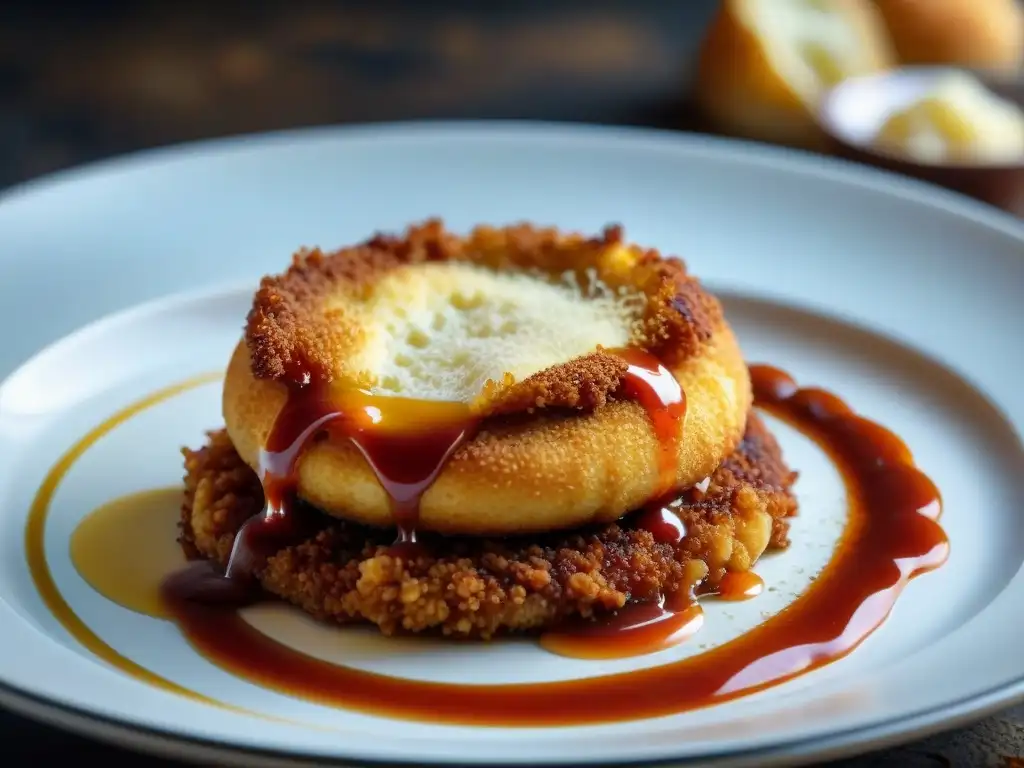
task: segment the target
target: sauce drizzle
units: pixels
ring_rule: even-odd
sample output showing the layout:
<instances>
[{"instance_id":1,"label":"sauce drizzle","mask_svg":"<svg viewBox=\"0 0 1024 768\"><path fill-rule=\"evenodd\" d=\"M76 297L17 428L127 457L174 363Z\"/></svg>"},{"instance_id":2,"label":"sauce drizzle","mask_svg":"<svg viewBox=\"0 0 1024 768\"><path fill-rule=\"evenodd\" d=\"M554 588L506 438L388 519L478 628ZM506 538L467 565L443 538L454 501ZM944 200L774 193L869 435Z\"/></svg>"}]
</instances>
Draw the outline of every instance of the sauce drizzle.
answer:
<instances>
[{"instance_id":1,"label":"sauce drizzle","mask_svg":"<svg viewBox=\"0 0 1024 768\"><path fill-rule=\"evenodd\" d=\"M640 510L634 517L634 524L637 528L649 531L658 543L677 544L685 538L686 534L685 524L673 510L672 503L652 502Z\"/></svg>"},{"instance_id":2,"label":"sauce drizzle","mask_svg":"<svg viewBox=\"0 0 1024 768\"><path fill-rule=\"evenodd\" d=\"M912 577L942 565L950 545L937 521L942 501L933 483L913 465L910 451L895 434L856 414L836 396L819 389L801 389L786 373L766 366L751 367L756 403L816 440L836 462L846 481L851 515L837 554L809 590L782 612L750 632L705 654L660 666L613 675L549 683L510 685L462 685L404 680L326 663L277 643L250 626L238 613L184 600L171 603L174 618L190 643L211 661L244 677L298 697L392 717L437 722L517 726L546 726L611 722L667 715L731 700L763 689L822 666L851 652L885 620L902 589ZM51 496L72 462L102 434L159 398L155 395L123 411L85 437L52 470L34 502L26 531L26 550L32 577L56 616L74 637L128 674L189 694L110 650L84 626L55 591L41 542Z\"/></svg>"},{"instance_id":3,"label":"sauce drizzle","mask_svg":"<svg viewBox=\"0 0 1024 768\"><path fill-rule=\"evenodd\" d=\"M259 471L266 501L265 510L247 521L237 533L226 570L222 575L210 561L198 561L171 575L161 587L167 601L193 600L213 604L244 604L262 596L254 575L276 551L310 537L318 528L317 514L297 501L298 465L309 445L322 438L350 440L360 451L388 496L398 535L392 549L396 556L414 557L419 547L416 536L420 501L454 451L476 428L477 422L466 405L373 395L360 391L332 392L329 386L315 383L291 387L286 403L278 415L259 460Z\"/></svg>"},{"instance_id":4,"label":"sauce drizzle","mask_svg":"<svg viewBox=\"0 0 1024 768\"><path fill-rule=\"evenodd\" d=\"M266 501L264 511L247 521L238 532L224 574L208 561L197 561L169 576L161 587L167 601L194 600L212 604L241 605L261 597L255 576L269 557L285 547L311 537L317 524L297 501L298 465L309 445L322 437L350 440L362 454L388 496L398 535L391 551L398 557L414 558L419 550L416 533L420 501L457 447L476 430L479 422L466 404L380 396L357 390L334 391L329 384L310 380L310 376L296 376L307 383L290 386L285 404L278 414L259 459L259 473ZM664 495L676 485L678 451L686 409L685 395L672 373L651 354L633 347L614 351L629 366L621 384L623 396L637 401L648 412L660 446L657 496Z\"/></svg>"},{"instance_id":5,"label":"sauce drizzle","mask_svg":"<svg viewBox=\"0 0 1024 768\"><path fill-rule=\"evenodd\" d=\"M948 541L936 520L941 508L940 494L931 480L912 464L910 451L894 433L856 414L836 396L818 389L801 389L786 373L766 366L751 367L756 403L814 438L836 462L846 480L851 514L839 551L809 590L782 612L746 634L697 657L625 673L560 682L508 685L463 685L404 680L330 664L287 648L256 631L234 612L219 611L191 603L177 603L174 617L187 638L206 658L246 678L298 697L392 717L439 722L512 726L546 726L611 722L669 715L727 701L771 687L847 655L885 621L903 587L915 576L940 566L948 558ZM627 613L606 628L627 638L665 630L668 612L683 625L696 620L691 614L657 605Z\"/></svg>"},{"instance_id":6,"label":"sauce drizzle","mask_svg":"<svg viewBox=\"0 0 1024 768\"><path fill-rule=\"evenodd\" d=\"M703 585L697 590L697 594L703 596L713 596L721 600L732 601L741 601L753 598L761 594L764 588L764 581L758 574L752 571L728 571L717 584L707 586Z\"/></svg>"},{"instance_id":7,"label":"sauce drizzle","mask_svg":"<svg viewBox=\"0 0 1024 768\"><path fill-rule=\"evenodd\" d=\"M651 421L659 446L658 487L651 497L658 498L665 496L677 487L679 449L682 438L687 406L685 394L672 372L650 353L639 348L625 348L611 351L626 362L628 367L621 386L622 395L638 403L646 412Z\"/></svg>"},{"instance_id":8,"label":"sauce drizzle","mask_svg":"<svg viewBox=\"0 0 1024 768\"><path fill-rule=\"evenodd\" d=\"M700 630L704 623L703 609L689 591L655 602L631 604L612 614L597 620L579 620L571 622L566 626L543 633L539 640L540 646L555 654L580 659L615 659L647 654L667 649L685 642Z\"/></svg>"}]
</instances>

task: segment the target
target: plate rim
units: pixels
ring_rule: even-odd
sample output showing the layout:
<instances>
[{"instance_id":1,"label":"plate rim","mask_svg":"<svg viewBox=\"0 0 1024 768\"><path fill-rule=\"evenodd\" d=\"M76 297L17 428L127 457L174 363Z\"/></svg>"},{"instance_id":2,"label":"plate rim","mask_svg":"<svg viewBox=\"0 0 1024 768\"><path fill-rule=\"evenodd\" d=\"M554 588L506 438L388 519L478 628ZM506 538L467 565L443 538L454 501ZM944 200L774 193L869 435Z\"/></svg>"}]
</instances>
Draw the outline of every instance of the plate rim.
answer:
<instances>
[{"instance_id":1,"label":"plate rim","mask_svg":"<svg viewBox=\"0 0 1024 768\"><path fill-rule=\"evenodd\" d=\"M686 152L701 149L719 157L731 157L765 167L772 167L806 176L834 180L933 207L1024 240L1024 218L945 187L861 163L808 150L676 129L623 125L511 119L417 120L328 125L234 134L147 148L76 164L0 189L0 208L46 192L58 186L91 181L91 177L128 172L152 164L196 159L228 152L258 151L280 144L333 140L351 143L372 143L464 139L492 142L590 139L598 143L626 144L635 150L643 148Z\"/></svg>"},{"instance_id":2,"label":"plate rim","mask_svg":"<svg viewBox=\"0 0 1024 768\"><path fill-rule=\"evenodd\" d=\"M135 749L173 759L182 757L182 747L188 760L228 759L227 765L258 768L262 766L334 766L338 768L446 768L492 768L524 765L523 761L464 762L359 758L261 748L214 740L150 726L135 725L67 703L48 698L0 681L0 703L5 709L43 724L111 745ZM1024 701L1024 680L1024 675L1008 683L945 705L941 705L883 723L778 744L767 749L754 748L742 751L703 756L666 757L629 761L590 760L583 762L529 763L535 768L663 768L698 766L713 768L741 768L779 765L797 766L863 754L865 745L881 749L905 743L906 737L923 738L948 729L970 725L1010 705ZM950 712L947 717L934 716L942 712Z\"/></svg>"},{"instance_id":3,"label":"plate rim","mask_svg":"<svg viewBox=\"0 0 1024 768\"><path fill-rule=\"evenodd\" d=\"M632 151L698 153L728 162L759 166L863 189L917 204L998 232L1024 244L1024 220L962 195L922 182L839 159L751 142L661 129L527 121L419 121L305 128L224 137L151 149L83 164L12 186L0 193L0 210L14 203L31 204L34 197L56 188L160 164L190 159L199 163L227 152L260 152L279 144L331 141L342 143L396 143L462 139L494 144L522 142L535 143L589 140L612 151ZM660 757L624 762L588 761L552 763L562 768L602 765L655 766L704 764L745 765L755 758L760 766L782 760L803 762L858 753L868 747L885 746L972 722L1024 698L1024 675L957 701L912 712L893 720L780 743L768 749L714 754L703 757ZM448 765L452 762L380 760L276 750L219 741L185 733L130 723L0 681L0 705L31 718L105 741L164 754L185 747L191 759L218 758L283 761L293 765L323 764L340 765ZM136 305L107 313L74 331L71 335L140 306ZM65 336L31 353L29 360L69 337ZM500 761L490 765L513 765L521 763ZM16 363L11 373L19 369L25 360ZM482 764L458 763L466 768Z\"/></svg>"}]
</instances>

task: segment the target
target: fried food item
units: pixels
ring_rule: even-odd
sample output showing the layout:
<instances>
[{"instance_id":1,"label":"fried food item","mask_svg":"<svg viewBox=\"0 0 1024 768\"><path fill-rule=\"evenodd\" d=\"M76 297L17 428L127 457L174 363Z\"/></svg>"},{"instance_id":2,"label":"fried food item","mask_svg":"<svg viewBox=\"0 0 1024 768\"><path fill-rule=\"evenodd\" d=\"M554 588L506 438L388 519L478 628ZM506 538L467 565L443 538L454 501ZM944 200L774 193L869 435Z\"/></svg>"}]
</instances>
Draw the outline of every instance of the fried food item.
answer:
<instances>
[{"instance_id":1,"label":"fried food item","mask_svg":"<svg viewBox=\"0 0 1024 768\"><path fill-rule=\"evenodd\" d=\"M885 25L870 0L723 0L704 40L699 55L694 94L697 105L717 129L736 136L809 148L823 147L824 137L813 116L820 98L831 87L847 77L869 74L891 67L895 61Z\"/></svg>"},{"instance_id":2,"label":"fried food item","mask_svg":"<svg viewBox=\"0 0 1024 768\"><path fill-rule=\"evenodd\" d=\"M500 539L424 536L422 553L409 562L389 552L394 533L320 515L322 529L306 542L279 550L257 574L264 589L319 618L343 623L366 622L377 624L384 633L438 631L448 635L485 638L508 631L539 631L574 616L593 616L623 607L629 602L647 602L703 579L716 584L726 572L748 570L765 550L786 547L789 518L796 513L796 501L790 490L796 476L784 463L779 446L757 415L752 413L742 442L712 475L705 493L691 489L676 510L688 533L678 544L658 543L649 531L633 528L632 518L566 533ZM263 509L264 497L258 478L237 452L225 431L216 431L199 450L184 450L186 474L180 540L187 555L226 564L236 532L246 520Z\"/></svg>"},{"instance_id":3,"label":"fried food item","mask_svg":"<svg viewBox=\"0 0 1024 768\"><path fill-rule=\"evenodd\" d=\"M1014 71L1020 68L1024 54L1024 12L1017 0L876 0L876 6L884 18L897 54L903 64L945 64L965 67Z\"/></svg>"},{"instance_id":4,"label":"fried food item","mask_svg":"<svg viewBox=\"0 0 1024 768\"><path fill-rule=\"evenodd\" d=\"M740 349L719 304L679 262L626 243L616 227L593 239L525 226L477 229L463 239L432 220L398 237L381 237L333 253L301 252L283 275L265 278L256 294L243 339L229 363L222 397L227 432L242 459L254 469L291 386L315 380L341 393L356 390L417 401L466 402L483 422L480 431L455 451L420 500L417 530L470 535L509 535L565 529L618 519L664 489L658 463L663 449L646 410L621 392L628 363L610 350L629 346L650 352L670 370L686 394L687 410L675 470L675 487L688 488L712 473L740 442L752 400L749 377ZM346 439L311 443L296 469L299 497L328 514L367 525L394 526L391 501L358 448Z\"/></svg>"}]
</instances>

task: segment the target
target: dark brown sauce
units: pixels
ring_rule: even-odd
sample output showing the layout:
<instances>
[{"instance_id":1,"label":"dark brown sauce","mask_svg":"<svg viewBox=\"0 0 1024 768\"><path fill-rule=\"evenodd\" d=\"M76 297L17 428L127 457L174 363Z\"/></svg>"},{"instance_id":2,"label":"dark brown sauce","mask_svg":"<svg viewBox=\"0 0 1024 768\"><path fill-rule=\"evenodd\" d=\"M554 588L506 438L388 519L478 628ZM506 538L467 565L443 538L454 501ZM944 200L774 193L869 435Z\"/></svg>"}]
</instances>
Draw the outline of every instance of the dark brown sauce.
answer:
<instances>
[{"instance_id":1,"label":"dark brown sauce","mask_svg":"<svg viewBox=\"0 0 1024 768\"><path fill-rule=\"evenodd\" d=\"M621 610L597 620L575 620L561 628L543 633L539 641L543 648L559 655L581 659L615 659L648 654L667 649L683 643L697 633L703 625L703 610L690 591L684 594L663 599L657 602L629 604Z\"/></svg>"},{"instance_id":2,"label":"dark brown sauce","mask_svg":"<svg viewBox=\"0 0 1024 768\"><path fill-rule=\"evenodd\" d=\"M637 528L649 531L658 543L675 544L683 540L686 535L686 528L684 523L673 510L671 503L653 502L645 507L635 514L633 524Z\"/></svg>"},{"instance_id":3,"label":"dark brown sauce","mask_svg":"<svg viewBox=\"0 0 1024 768\"><path fill-rule=\"evenodd\" d=\"M675 377L653 354L640 349L628 348L613 351L627 362L628 368L621 387L622 395L635 401L644 408L651 422L660 447L659 464L659 485L652 497L661 498L677 487L678 459L686 413L686 399L685 394Z\"/></svg>"},{"instance_id":4,"label":"dark brown sauce","mask_svg":"<svg viewBox=\"0 0 1024 768\"><path fill-rule=\"evenodd\" d=\"M196 562L167 578L162 587L168 601L192 600L212 604L243 604L261 596L254 575L271 555L285 547L308 538L317 528L306 506L297 503L298 463L306 449L319 438L351 440L364 456L390 500L392 517L398 530L393 553L407 557L414 556L418 547L416 535L420 501L456 448L476 429L477 422L466 405L380 396L354 391L337 394L324 385L310 384L291 388L285 405L277 417L258 462L266 504L264 511L246 522L236 536L226 571L222 574L210 562Z\"/></svg>"},{"instance_id":5,"label":"dark brown sauce","mask_svg":"<svg viewBox=\"0 0 1024 768\"><path fill-rule=\"evenodd\" d=\"M159 588L162 580L185 564L185 556L176 539L183 492L179 486L144 491L117 498L94 510L77 525L69 543L70 558L78 573L94 590L132 611L157 618L168 618L167 606L162 602Z\"/></svg>"},{"instance_id":6,"label":"dark brown sauce","mask_svg":"<svg viewBox=\"0 0 1024 768\"><path fill-rule=\"evenodd\" d=\"M627 605L621 610L592 619L574 620L555 630L543 633L540 644L552 652L576 658L591 659L623 658L657 652L682 643L694 635L703 626L703 612L691 586L677 594L665 595L657 602ZM673 374L657 357L644 350L629 348L612 351L626 361L628 366L621 390L621 395L638 403L647 413L659 444L658 481L653 500L635 515L633 524L650 532L658 543L677 544L686 537L686 527L672 508L679 500L673 493L678 487L678 460L685 422L687 403L685 393Z\"/></svg>"},{"instance_id":7,"label":"dark brown sauce","mask_svg":"<svg viewBox=\"0 0 1024 768\"><path fill-rule=\"evenodd\" d=\"M294 696L394 717L445 722L524 726L596 723L661 716L719 703L758 691L828 663L852 651L885 620L903 586L914 576L942 565L948 554L948 542L936 520L942 507L935 485L914 466L909 449L892 432L853 413L838 397L817 389L800 389L787 374L767 366L751 367L757 404L789 422L814 439L832 456L846 479L850 502L850 518L838 553L810 589L784 611L743 636L700 656L660 666L616 675L552 683L509 685L463 685L402 680L326 663L277 643L245 622L239 613L177 598L166 603L186 637L208 659L245 677ZM48 476L34 504L26 535L30 568L37 584L69 631L126 673L182 691L105 647L54 594L40 541L50 496L69 465L99 435L159 398L155 394L92 431ZM595 637L609 631L616 642L641 636L649 626L667 628L666 612L685 625L685 611L676 606L655 605L619 613L603 629L599 623L589 630Z\"/></svg>"},{"instance_id":8,"label":"dark brown sauce","mask_svg":"<svg viewBox=\"0 0 1024 768\"><path fill-rule=\"evenodd\" d=\"M715 584L690 584L656 602L628 604L620 610L595 619L575 620L541 635L539 644L546 649L563 656L585 659L612 659L644 655L664 650L687 641L703 626L703 611L698 601L705 596L730 601L739 601L753 598L761 593L765 584L759 575L751 571L728 572ZM632 523L635 527L649 531L658 543L677 544L686 537L685 525L674 510L680 500L650 504L635 514Z\"/></svg>"},{"instance_id":9,"label":"dark brown sauce","mask_svg":"<svg viewBox=\"0 0 1024 768\"><path fill-rule=\"evenodd\" d=\"M722 600L731 601L740 601L747 600L760 595L764 588L764 581L758 574L752 571L730 571L715 585L701 585L697 590L697 596L712 596Z\"/></svg>"},{"instance_id":10,"label":"dark brown sauce","mask_svg":"<svg viewBox=\"0 0 1024 768\"><path fill-rule=\"evenodd\" d=\"M743 636L700 656L656 667L615 675L560 682L512 685L464 685L411 681L335 666L291 650L253 629L237 613L181 601L173 603L175 618L188 640L208 659L244 677L302 698L394 717L443 722L518 726L561 725L619 721L668 715L741 697L813 670L850 653L886 619L904 585L914 576L942 565L948 554L948 540L936 520L942 505L935 485L912 464L910 451L894 433L855 414L838 397L817 389L800 389L787 374L767 366L751 367L756 403L813 437L834 459L846 479L850 502L850 520L837 555L808 591L784 611ZM622 638L645 631L641 625L665 628L664 606L653 606L615 620L604 628ZM668 612L685 625L685 610ZM598 634L605 630L598 624L588 631Z\"/></svg>"},{"instance_id":11,"label":"dark brown sauce","mask_svg":"<svg viewBox=\"0 0 1024 768\"><path fill-rule=\"evenodd\" d=\"M271 555L285 547L308 538L316 526L297 502L298 462L311 443L321 437L351 440L363 455L390 499L392 516L398 532L392 551L398 556L415 557L419 547L416 534L420 501L457 447L476 430L478 422L467 405L372 395L357 391L336 392L328 385L315 382L290 386L285 405L276 418L258 464L266 502L264 511L246 522L236 536L227 568L222 574L211 562L195 562L168 577L162 586L167 600L195 600L211 604L242 605L261 596L254 575ZM636 400L649 413L660 447L658 496L672 489L676 483L678 452L686 406L685 396L671 372L649 353L631 348L614 351L629 365L621 387L625 396Z\"/></svg>"}]
</instances>

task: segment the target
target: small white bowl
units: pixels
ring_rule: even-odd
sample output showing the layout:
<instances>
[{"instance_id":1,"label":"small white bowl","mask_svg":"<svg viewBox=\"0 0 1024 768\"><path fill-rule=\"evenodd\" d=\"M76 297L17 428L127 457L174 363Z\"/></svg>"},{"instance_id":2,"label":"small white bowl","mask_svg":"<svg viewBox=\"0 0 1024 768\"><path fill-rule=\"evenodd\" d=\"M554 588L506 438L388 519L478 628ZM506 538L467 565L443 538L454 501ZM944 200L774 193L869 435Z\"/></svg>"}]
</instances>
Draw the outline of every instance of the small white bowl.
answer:
<instances>
[{"instance_id":1,"label":"small white bowl","mask_svg":"<svg viewBox=\"0 0 1024 768\"><path fill-rule=\"evenodd\" d=\"M871 145L874 137L893 113L907 107L933 89L940 79L955 71L948 67L923 66L894 69L878 74L847 79L832 89L821 101L816 116L818 124L831 141L832 149L840 156L932 182L1017 213L1024 214L1024 161L1000 164L928 163L876 149ZM996 94L1024 106L1024 79L1014 79L984 71L970 70L972 74Z\"/></svg>"}]
</instances>

